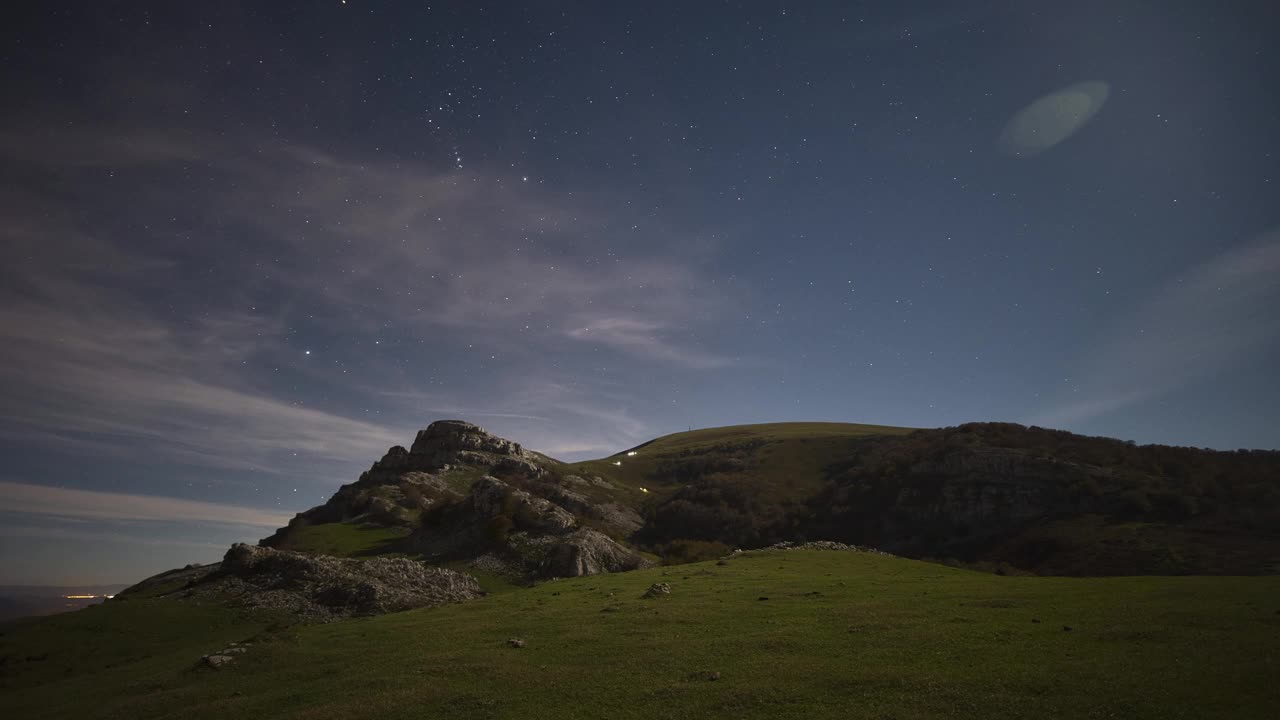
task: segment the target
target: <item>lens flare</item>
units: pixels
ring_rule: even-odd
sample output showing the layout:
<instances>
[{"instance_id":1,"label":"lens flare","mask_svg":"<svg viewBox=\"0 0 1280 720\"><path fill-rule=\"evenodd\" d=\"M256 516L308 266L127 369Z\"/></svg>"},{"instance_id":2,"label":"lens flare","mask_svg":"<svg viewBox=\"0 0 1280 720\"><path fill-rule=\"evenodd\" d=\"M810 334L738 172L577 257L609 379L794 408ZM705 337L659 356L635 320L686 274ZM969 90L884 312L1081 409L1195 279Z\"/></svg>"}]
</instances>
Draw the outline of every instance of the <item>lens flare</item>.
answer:
<instances>
[{"instance_id":1,"label":"lens flare","mask_svg":"<svg viewBox=\"0 0 1280 720\"><path fill-rule=\"evenodd\" d=\"M1061 143L1080 130L1101 108L1109 96L1110 88L1108 83L1095 81L1074 84L1039 98L1021 110L1009 121L999 139L999 146L1005 153L1018 157L1029 157L1037 155Z\"/></svg>"}]
</instances>

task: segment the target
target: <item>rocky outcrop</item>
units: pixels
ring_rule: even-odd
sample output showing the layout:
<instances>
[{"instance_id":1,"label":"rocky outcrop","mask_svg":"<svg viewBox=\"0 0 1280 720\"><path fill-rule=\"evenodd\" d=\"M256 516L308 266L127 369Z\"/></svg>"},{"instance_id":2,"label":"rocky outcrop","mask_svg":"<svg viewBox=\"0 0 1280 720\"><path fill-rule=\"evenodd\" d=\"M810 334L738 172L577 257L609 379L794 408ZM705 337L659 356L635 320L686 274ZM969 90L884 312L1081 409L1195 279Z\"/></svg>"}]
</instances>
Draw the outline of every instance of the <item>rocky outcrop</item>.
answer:
<instances>
[{"instance_id":1,"label":"rocky outcrop","mask_svg":"<svg viewBox=\"0 0 1280 720\"><path fill-rule=\"evenodd\" d=\"M582 493L561 485L549 485L539 488L545 497L575 514L596 521L621 537L629 537L637 532L643 525L643 519L634 509L612 502L597 502ZM565 478L565 484L569 485L569 478Z\"/></svg>"},{"instance_id":2,"label":"rocky outcrop","mask_svg":"<svg viewBox=\"0 0 1280 720\"><path fill-rule=\"evenodd\" d=\"M612 572L641 566L646 561L614 539L630 537L644 524L642 518L632 509L606 499L617 490L601 478L562 478L545 470L546 459L523 449L519 444L490 434L476 425L456 420L441 420L420 431L409 449L395 445L352 484L342 486L325 504L302 513L260 544L279 549L306 549L306 527L344 521L405 528L409 534L403 546L435 562L464 562L525 580Z\"/></svg>"},{"instance_id":3,"label":"rocky outcrop","mask_svg":"<svg viewBox=\"0 0 1280 720\"><path fill-rule=\"evenodd\" d=\"M544 572L553 577L575 577L633 570L648 564L636 553L620 545L603 533L585 527L556 543L549 556Z\"/></svg>"},{"instance_id":4,"label":"rocky outcrop","mask_svg":"<svg viewBox=\"0 0 1280 720\"><path fill-rule=\"evenodd\" d=\"M348 521L370 522L379 525L411 528L416 526L422 511L460 499L463 495L452 488L446 477L453 471L474 468L482 472L519 473L526 477L538 477L543 471L519 444L493 435L478 426L458 420L436 421L418 433L411 449L394 445L355 482L342 486L325 504L294 516L289 525L262 541L265 546L288 548L291 531L310 525Z\"/></svg>"},{"instance_id":5,"label":"rocky outcrop","mask_svg":"<svg viewBox=\"0 0 1280 720\"><path fill-rule=\"evenodd\" d=\"M557 535L567 533L576 525L577 521L573 514L548 500L513 487L493 477L485 476L473 485L466 502L477 521L486 521L501 515L509 517L515 530L538 534L550 534Z\"/></svg>"},{"instance_id":6,"label":"rocky outcrop","mask_svg":"<svg viewBox=\"0 0 1280 720\"><path fill-rule=\"evenodd\" d=\"M461 453L476 453L464 456L467 462L474 464L482 457L491 457L495 463L505 458L529 459L530 455L517 443L493 435L476 425L458 420L437 421L418 433L408 453L415 469L437 470L446 465L459 462Z\"/></svg>"},{"instance_id":7,"label":"rocky outcrop","mask_svg":"<svg viewBox=\"0 0 1280 720\"><path fill-rule=\"evenodd\" d=\"M231 599L237 605L290 611L311 619L326 619L391 612L475 599L483 594L478 583L472 576L446 569L429 567L419 562L402 558L346 559L276 550L236 543L225 555L219 569L181 591L182 596L210 596Z\"/></svg>"},{"instance_id":8,"label":"rocky outcrop","mask_svg":"<svg viewBox=\"0 0 1280 720\"><path fill-rule=\"evenodd\" d=\"M580 526L577 516L558 504L489 475L475 482L466 498L450 507L432 522L424 524L411 538L411 546L429 559L483 558L487 570L529 579L578 576L635 569L646 564L641 556L599 531Z\"/></svg>"}]
</instances>

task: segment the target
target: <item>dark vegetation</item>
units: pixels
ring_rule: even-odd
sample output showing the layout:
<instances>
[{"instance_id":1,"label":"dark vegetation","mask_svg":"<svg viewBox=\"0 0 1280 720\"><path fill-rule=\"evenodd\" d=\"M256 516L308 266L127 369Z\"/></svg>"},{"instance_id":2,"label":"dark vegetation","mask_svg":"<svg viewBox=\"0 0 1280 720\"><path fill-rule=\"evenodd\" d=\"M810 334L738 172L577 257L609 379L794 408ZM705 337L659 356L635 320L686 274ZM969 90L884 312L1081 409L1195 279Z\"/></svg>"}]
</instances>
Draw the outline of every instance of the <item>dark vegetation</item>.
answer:
<instances>
[{"instance_id":1,"label":"dark vegetation","mask_svg":"<svg viewBox=\"0 0 1280 720\"><path fill-rule=\"evenodd\" d=\"M490 469L460 465L443 475L453 492L415 498L416 485L401 483L404 499L372 506L390 508L384 524L376 512L342 522L301 523L272 540L281 547L338 555L415 554L407 538L418 528L466 532L476 547L497 546L536 523L514 504L476 528L459 528L469 515L456 506L479 476L492 473L512 488L555 502L574 513L577 522L673 564L717 558L736 548L759 548L781 541L831 540L874 547L905 556L1009 574L1122 575L1133 574L1259 574L1280 572L1280 455L1274 451L1221 451L1134 443L1004 423L976 423L926 430L834 423L781 423L706 429L661 437L604 459L571 464L536 455L533 464L507 463ZM641 513L639 530L606 521L590 507L629 507Z\"/></svg>"},{"instance_id":2,"label":"dark vegetation","mask_svg":"<svg viewBox=\"0 0 1280 720\"><path fill-rule=\"evenodd\" d=\"M829 539L877 547L902 554L989 569L1060 574L1245 574L1280 572L1280 453L1269 451L1220 451L1133 443L1005 423L973 423L955 427L895 434L850 437L820 451L830 457L810 483L797 483L795 474L770 465L771 456L804 454L805 439L784 438L713 444L653 458L646 482L675 488L645 507L646 524L636 540L674 563L710 557L728 547L759 547L783 540Z\"/></svg>"}]
</instances>

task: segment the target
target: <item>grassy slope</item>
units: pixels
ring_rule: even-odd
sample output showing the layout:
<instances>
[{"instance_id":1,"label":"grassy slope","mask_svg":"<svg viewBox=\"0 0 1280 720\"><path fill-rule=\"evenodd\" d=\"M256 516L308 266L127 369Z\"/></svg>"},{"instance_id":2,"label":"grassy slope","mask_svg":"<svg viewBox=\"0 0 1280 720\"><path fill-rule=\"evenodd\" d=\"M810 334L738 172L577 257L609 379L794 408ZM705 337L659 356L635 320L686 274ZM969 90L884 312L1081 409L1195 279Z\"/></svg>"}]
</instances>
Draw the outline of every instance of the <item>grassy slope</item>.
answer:
<instances>
[{"instance_id":1,"label":"grassy slope","mask_svg":"<svg viewBox=\"0 0 1280 720\"><path fill-rule=\"evenodd\" d=\"M1268 681L1280 672L1280 578L1100 578L1003 577L866 554L818 552L750 553L721 566L707 563L548 583L462 605L289 630L259 644L233 666L217 671L192 667L198 656L259 632L262 624L235 618L233 612L141 599L2 628L0 716L31 718L271 717L351 718L738 718L1268 717L1280 699L1280 686ZM658 579L672 583L670 598L642 600L642 590ZM511 650L505 639L523 637L528 647ZM723 674L717 683L699 677L704 670ZM47 660L20 659L47 652Z\"/></svg>"},{"instance_id":2,"label":"grassy slope","mask_svg":"<svg viewBox=\"0 0 1280 720\"><path fill-rule=\"evenodd\" d=\"M564 474L598 475L634 492L642 486L659 495L679 488L654 483L651 475L663 459L713 452L722 447L761 440L767 444L759 450L760 466L757 475L777 477L780 482L799 482L816 487L824 478L823 469L846 452L848 439L876 435L897 435L912 432L911 428L859 424L816 422L793 422L719 427L663 436L635 448L636 456L627 456L626 451L605 458L564 465Z\"/></svg>"},{"instance_id":3,"label":"grassy slope","mask_svg":"<svg viewBox=\"0 0 1280 720\"><path fill-rule=\"evenodd\" d=\"M352 522L336 522L305 526L292 530L279 549L346 557L356 557L404 552L403 542L409 533L409 529Z\"/></svg>"}]
</instances>

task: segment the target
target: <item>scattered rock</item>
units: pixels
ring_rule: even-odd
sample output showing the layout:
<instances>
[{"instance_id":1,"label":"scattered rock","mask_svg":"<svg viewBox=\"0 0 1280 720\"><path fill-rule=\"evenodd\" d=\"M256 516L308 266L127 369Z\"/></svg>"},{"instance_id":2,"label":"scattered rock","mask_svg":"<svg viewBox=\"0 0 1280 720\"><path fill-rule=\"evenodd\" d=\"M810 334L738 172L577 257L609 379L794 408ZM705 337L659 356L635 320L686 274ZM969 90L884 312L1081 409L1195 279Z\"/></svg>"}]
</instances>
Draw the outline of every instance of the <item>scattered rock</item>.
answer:
<instances>
[{"instance_id":1,"label":"scattered rock","mask_svg":"<svg viewBox=\"0 0 1280 720\"><path fill-rule=\"evenodd\" d=\"M469 575L440 568L433 568L407 558L386 558L352 559L310 555L236 543L225 555L219 570L191 588L191 597L230 597L243 606L289 610L311 619L325 620L341 617L376 614L475 599L483 594L477 581Z\"/></svg>"},{"instance_id":2,"label":"scattered rock","mask_svg":"<svg viewBox=\"0 0 1280 720\"><path fill-rule=\"evenodd\" d=\"M508 646L512 648L524 648L526 644L524 640L519 638L511 638L507 640Z\"/></svg>"},{"instance_id":3,"label":"scattered rock","mask_svg":"<svg viewBox=\"0 0 1280 720\"><path fill-rule=\"evenodd\" d=\"M670 595L671 591L671 587L668 583L662 582L652 584L645 592L642 597L649 598L660 597Z\"/></svg>"},{"instance_id":4,"label":"scattered rock","mask_svg":"<svg viewBox=\"0 0 1280 720\"><path fill-rule=\"evenodd\" d=\"M788 550L819 550L861 552L888 556L889 554L874 548L863 546L852 545L831 541L820 540L800 543L787 541L774 544L760 549L765 551ZM743 551L739 549L734 551L733 556Z\"/></svg>"},{"instance_id":5,"label":"scattered rock","mask_svg":"<svg viewBox=\"0 0 1280 720\"><path fill-rule=\"evenodd\" d=\"M228 663L232 662L234 658L227 655L214 654L203 656L201 659L208 667L218 668Z\"/></svg>"}]
</instances>

